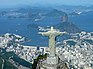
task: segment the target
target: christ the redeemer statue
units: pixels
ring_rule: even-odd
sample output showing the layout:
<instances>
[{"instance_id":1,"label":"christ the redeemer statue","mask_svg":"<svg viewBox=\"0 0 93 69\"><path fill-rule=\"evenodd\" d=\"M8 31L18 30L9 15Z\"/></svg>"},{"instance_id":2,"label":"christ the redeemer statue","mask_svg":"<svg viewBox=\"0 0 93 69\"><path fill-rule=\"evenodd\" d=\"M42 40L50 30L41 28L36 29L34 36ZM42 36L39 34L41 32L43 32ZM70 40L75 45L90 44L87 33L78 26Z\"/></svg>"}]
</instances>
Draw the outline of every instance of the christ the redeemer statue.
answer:
<instances>
[{"instance_id":1,"label":"christ the redeemer statue","mask_svg":"<svg viewBox=\"0 0 93 69\"><path fill-rule=\"evenodd\" d=\"M48 36L49 38L49 52L50 52L49 56L51 57L55 56L56 52L56 37L61 35L67 32L60 32L59 30L53 29L53 27L51 27L51 29L49 31L45 32L39 32L39 34L42 34L44 36Z\"/></svg>"}]
</instances>

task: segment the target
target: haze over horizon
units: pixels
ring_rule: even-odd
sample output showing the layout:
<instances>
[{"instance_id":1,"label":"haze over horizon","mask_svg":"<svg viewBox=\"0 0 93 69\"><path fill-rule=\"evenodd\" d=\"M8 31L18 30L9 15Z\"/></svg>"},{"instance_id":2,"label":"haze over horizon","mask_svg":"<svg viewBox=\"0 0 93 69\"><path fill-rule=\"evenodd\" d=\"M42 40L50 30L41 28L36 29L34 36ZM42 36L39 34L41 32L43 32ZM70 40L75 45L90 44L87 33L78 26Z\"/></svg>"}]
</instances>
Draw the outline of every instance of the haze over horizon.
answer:
<instances>
[{"instance_id":1,"label":"haze over horizon","mask_svg":"<svg viewBox=\"0 0 93 69\"><path fill-rule=\"evenodd\" d=\"M0 8L6 8L16 6L14 7L24 5L39 6L42 6L40 5L45 6L52 6L65 5L74 5L77 6L75 5L89 6L93 5L93 0L79 0L81 1L77 0L52 0L54 1L46 0L47 1L43 0L0 0Z\"/></svg>"}]
</instances>

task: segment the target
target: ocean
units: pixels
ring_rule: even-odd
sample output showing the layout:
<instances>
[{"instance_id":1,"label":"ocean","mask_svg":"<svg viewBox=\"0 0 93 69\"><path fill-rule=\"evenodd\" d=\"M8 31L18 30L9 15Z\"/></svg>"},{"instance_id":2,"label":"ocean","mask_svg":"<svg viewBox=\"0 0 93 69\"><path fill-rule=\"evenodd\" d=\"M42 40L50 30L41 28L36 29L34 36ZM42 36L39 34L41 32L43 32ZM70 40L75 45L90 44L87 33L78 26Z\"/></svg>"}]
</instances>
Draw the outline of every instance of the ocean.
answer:
<instances>
[{"instance_id":1,"label":"ocean","mask_svg":"<svg viewBox=\"0 0 93 69\"><path fill-rule=\"evenodd\" d=\"M70 18L70 22L71 21L82 30L89 32L93 32L93 11L85 13L83 13L79 15L75 16L71 16Z\"/></svg>"},{"instance_id":2,"label":"ocean","mask_svg":"<svg viewBox=\"0 0 93 69\"><path fill-rule=\"evenodd\" d=\"M36 23L33 21L29 19L21 18L23 19L18 18L14 18L10 19L6 17L0 17L0 33L1 35L6 33L10 33L14 34L12 33L17 34L23 36L29 39L31 39L31 42L25 43L23 43L27 45L38 46L48 46L48 41L47 37L42 36L38 34L39 30L35 28L30 28L30 30L27 26L27 25L35 23L36 24L38 24L38 26L49 26L47 25L51 26L56 24L60 22L59 20L61 19L57 20L54 20L56 21L52 20L51 21L49 20L48 22L47 18L45 22L41 22L37 23L39 22ZM79 15L73 16L69 16L69 20L82 30L89 32L93 32L93 13L91 12L92 13L88 13L84 14L86 13Z\"/></svg>"}]
</instances>

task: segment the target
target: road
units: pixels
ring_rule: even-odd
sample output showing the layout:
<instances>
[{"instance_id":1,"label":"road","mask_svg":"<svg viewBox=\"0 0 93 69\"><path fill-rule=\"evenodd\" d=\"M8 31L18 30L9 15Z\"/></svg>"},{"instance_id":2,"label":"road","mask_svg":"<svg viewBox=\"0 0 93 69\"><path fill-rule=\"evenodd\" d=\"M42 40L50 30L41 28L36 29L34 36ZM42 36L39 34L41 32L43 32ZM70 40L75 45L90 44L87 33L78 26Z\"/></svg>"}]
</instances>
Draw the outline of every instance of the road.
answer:
<instances>
[{"instance_id":1,"label":"road","mask_svg":"<svg viewBox=\"0 0 93 69\"><path fill-rule=\"evenodd\" d=\"M2 59L3 63L2 64L2 69L4 68L4 62L5 62L3 58Z\"/></svg>"}]
</instances>

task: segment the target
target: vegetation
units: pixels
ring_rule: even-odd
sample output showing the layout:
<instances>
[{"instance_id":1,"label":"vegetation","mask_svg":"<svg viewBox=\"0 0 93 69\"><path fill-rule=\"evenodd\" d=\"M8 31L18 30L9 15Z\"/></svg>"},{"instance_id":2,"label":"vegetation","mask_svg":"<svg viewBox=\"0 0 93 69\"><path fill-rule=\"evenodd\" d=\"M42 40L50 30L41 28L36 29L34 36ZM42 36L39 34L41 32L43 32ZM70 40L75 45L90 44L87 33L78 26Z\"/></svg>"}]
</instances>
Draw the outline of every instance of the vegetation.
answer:
<instances>
[{"instance_id":1,"label":"vegetation","mask_svg":"<svg viewBox=\"0 0 93 69\"><path fill-rule=\"evenodd\" d=\"M3 49L1 53L0 51L0 69L2 69L2 63L3 65L4 64L4 66L3 68L6 69L19 69L16 67L10 62L9 61L10 58L14 61L20 65L30 68L32 65L32 64L24 60L19 57L13 52L6 52L5 49L4 50ZM3 59L4 61L4 63L3 63Z\"/></svg>"},{"instance_id":2,"label":"vegetation","mask_svg":"<svg viewBox=\"0 0 93 69\"><path fill-rule=\"evenodd\" d=\"M0 69L1 69L3 61L1 57L0 58Z\"/></svg>"},{"instance_id":3,"label":"vegetation","mask_svg":"<svg viewBox=\"0 0 93 69\"><path fill-rule=\"evenodd\" d=\"M2 69L19 69L16 67L8 61L6 59L4 63L4 68Z\"/></svg>"},{"instance_id":4,"label":"vegetation","mask_svg":"<svg viewBox=\"0 0 93 69\"><path fill-rule=\"evenodd\" d=\"M1 54L0 52L0 69L2 69L2 63L4 65L3 69L17 69L15 66L8 61L9 58L12 54L12 52L8 53L5 53ZM3 61L4 59L4 63Z\"/></svg>"},{"instance_id":5,"label":"vegetation","mask_svg":"<svg viewBox=\"0 0 93 69\"><path fill-rule=\"evenodd\" d=\"M38 59L34 59L34 63L32 64L32 68L30 69L36 69L37 65L37 62L38 64L39 60L46 59L47 58L47 54L43 55L40 55L36 58Z\"/></svg>"},{"instance_id":6,"label":"vegetation","mask_svg":"<svg viewBox=\"0 0 93 69\"><path fill-rule=\"evenodd\" d=\"M2 69L2 64L4 64L4 65L3 69L17 69L15 66L8 61L10 57L14 55L14 53L12 52L6 52L5 49L2 49L2 52L0 52L0 69ZM3 61L4 61L4 62L3 63Z\"/></svg>"},{"instance_id":7,"label":"vegetation","mask_svg":"<svg viewBox=\"0 0 93 69\"><path fill-rule=\"evenodd\" d=\"M21 65L26 66L24 67L29 67L29 69L32 65L32 64L26 61L25 61L17 56L18 55L14 55L12 59L16 62L20 64Z\"/></svg>"}]
</instances>

